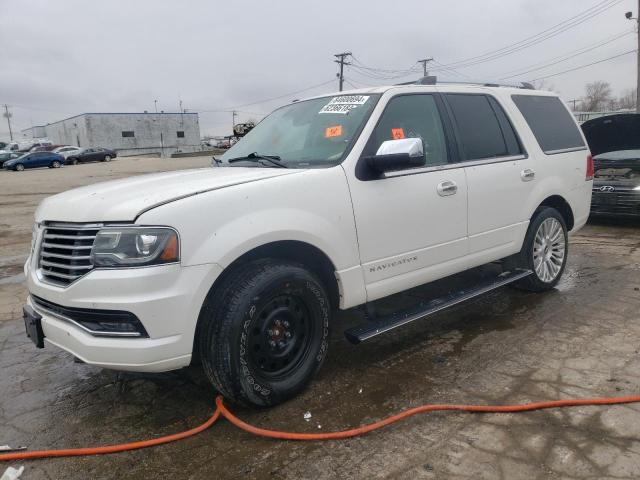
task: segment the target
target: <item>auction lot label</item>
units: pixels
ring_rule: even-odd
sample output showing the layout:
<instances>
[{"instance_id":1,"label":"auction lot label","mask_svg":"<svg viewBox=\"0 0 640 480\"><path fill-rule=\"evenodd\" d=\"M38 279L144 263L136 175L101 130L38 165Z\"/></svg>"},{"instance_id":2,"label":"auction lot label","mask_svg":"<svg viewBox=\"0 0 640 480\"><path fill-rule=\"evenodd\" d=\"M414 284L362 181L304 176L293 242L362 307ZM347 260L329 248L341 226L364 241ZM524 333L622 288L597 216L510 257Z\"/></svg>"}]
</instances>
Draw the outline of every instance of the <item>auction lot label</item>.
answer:
<instances>
[{"instance_id":1,"label":"auction lot label","mask_svg":"<svg viewBox=\"0 0 640 480\"><path fill-rule=\"evenodd\" d=\"M343 114L347 114L352 110L361 105L365 104L369 97L366 95L346 95L332 98L319 112L321 114L332 113Z\"/></svg>"}]
</instances>

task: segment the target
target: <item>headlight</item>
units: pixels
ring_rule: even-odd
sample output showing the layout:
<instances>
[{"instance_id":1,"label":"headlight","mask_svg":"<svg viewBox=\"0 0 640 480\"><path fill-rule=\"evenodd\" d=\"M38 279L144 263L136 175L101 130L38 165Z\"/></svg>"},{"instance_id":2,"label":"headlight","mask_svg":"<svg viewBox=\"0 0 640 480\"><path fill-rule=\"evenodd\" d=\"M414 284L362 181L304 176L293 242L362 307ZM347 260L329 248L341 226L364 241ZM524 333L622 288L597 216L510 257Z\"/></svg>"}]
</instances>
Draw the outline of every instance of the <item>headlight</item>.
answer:
<instances>
[{"instance_id":1,"label":"headlight","mask_svg":"<svg viewBox=\"0 0 640 480\"><path fill-rule=\"evenodd\" d=\"M123 228L108 228L99 231L96 236L91 253L91 259L94 267L130 267L156 265L177 262L179 258L178 236L174 230L166 228L147 228L125 227Z\"/></svg>"}]
</instances>

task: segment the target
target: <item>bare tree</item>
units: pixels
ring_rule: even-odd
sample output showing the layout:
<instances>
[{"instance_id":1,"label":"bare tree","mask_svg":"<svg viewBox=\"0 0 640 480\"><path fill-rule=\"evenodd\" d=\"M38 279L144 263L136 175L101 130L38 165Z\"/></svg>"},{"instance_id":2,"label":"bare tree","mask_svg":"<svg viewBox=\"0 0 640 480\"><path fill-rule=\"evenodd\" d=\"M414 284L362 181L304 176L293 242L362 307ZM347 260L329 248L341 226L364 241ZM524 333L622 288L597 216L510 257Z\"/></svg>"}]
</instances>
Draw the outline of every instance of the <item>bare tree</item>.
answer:
<instances>
[{"instance_id":1,"label":"bare tree","mask_svg":"<svg viewBox=\"0 0 640 480\"><path fill-rule=\"evenodd\" d=\"M549 91L555 92L555 86L552 84L548 83L545 79L540 79L542 80L533 80L529 82L533 85L536 90L540 90Z\"/></svg>"},{"instance_id":2,"label":"bare tree","mask_svg":"<svg viewBox=\"0 0 640 480\"><path fill-rule=\"evenodd\" d=\"M620 96L617 101L617 109L626 109L635 110L636 106L636 88L630 88L625 90L624 90Z\"/></svg>"},{"instance_id":3,"label":"bare tree","mask_svg":"<svg viewBox=\"0 0 640 480\"><path fill-rule=\"evenodd\" d=\"M586 85L586 92L582 102L581 109L584 111L598 111L606 109L609 105L612 99L611 85L607 82L601 81L595 81Z\"/></svg>"}]
</instances>

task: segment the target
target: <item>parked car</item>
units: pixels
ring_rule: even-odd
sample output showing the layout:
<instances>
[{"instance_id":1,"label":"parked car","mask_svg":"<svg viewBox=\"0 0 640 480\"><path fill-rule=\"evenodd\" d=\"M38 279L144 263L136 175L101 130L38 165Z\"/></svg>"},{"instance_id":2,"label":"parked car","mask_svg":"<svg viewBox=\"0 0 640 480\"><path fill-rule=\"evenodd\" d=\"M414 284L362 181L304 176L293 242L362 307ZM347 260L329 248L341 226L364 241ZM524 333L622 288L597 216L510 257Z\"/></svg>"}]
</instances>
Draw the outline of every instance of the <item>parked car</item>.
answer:
<instances>
[{"instance_id":1,"label":"parked car","mask_svg":"<svg viewBox=\"0 0 640 480\"><path fill-rule=\"evenodd\" d=\"M6 148L9 144L8 142L0 141L0 151L2 151L6 149Z\"/></svg>"},{"instance_id":2,"label":"parked car","mask_svg":"<svg viewBox=\"0 0 640 480\"><path fill-rule=\"evenodd\" d=\"M100 161L108 162L117 157L117 152L110 149L97 147L93 148L89 148L81 149L80 152L73 153L66 157L66 163L75 165L81 163Z\"/></svg>"},{"instance_id":3,"label":"parked car","mask_svg":"<svg viewBox=\"0 0 640 480\"><path fill-rule=\"evenodd\" d=\"M50 152L34 152L25 154L24 154L16 158L4 162L3 168L16 171L22 171L28 168L48 167L51 168L60 168L64 162L64 158L57 154Z\"/></svg>"},{"instance_id":4,"label":"parked car","mask_svg":"<svg viewBox=\"0 0 640 480\"><path fill-rule=\"evenodd\" d=\"M52 151L55 153L57 153L65 158L65 159L74 154L80 153L82 149L78 147L72 146L60 146Z\"/></svg>"},{"instance_id":5,"label":"parked car","mask_svg":"<svg viewBox=\"0 0 640 480\"><path fill-rule=\"evenodd\" d=\"M594 166L581 131L566 105L552 92L480 85L416 84L343 92L288 104L272 113L220 158L221 167L148 175L90 185L46 198L36 210L32 252L25 265L29 295L24 312L27 333L39 348L47 341L90 364L121 370L156 372L186 367L198 357L209 380L225 397L248 405L275 405L301 392L328 356L330 328L341 328L334 311L363 305L371 320L344 332L352 342L363 341L510 282L537 293L552 289L560 279L567 263L568 232L578 231L588 219ZM488 263L502 261L503 272L490 281L419 305L409 314L376 315L369 302Z\"/></svg>"},{"instance_id":6,"label":"parked car","mask_svg":"<svg viewBox=\"0 0 640 480\"><path fill-rule=\"evenodd\" d=\"M594 216L625 217L640 217L640 115L633 113L607 116L593 119L582 124L583 131L594 157L595 169L591 213Z\"/></svg>"},{"instance_id":7,"label":"parked car","mask_svg":"<svg viewBox=\"0 0 640 480\"><path fill-rule=\"evenodd\" d=\"M53 151L58 148L63 146L64 145L50 144L36 144L28 151L30 152L43 151Z\"/></svg>"},{"instance_id":8,"label":"parked car","mask_svg":"<svg viewBox=\"0 0 640 480\"><path fill-rule=\"evenodd\" d=\"M3 167L4 163L9 160L20 157L22 155L18 153L8 152L0 152L0 168Z\"/></svg>"}]
</instances>

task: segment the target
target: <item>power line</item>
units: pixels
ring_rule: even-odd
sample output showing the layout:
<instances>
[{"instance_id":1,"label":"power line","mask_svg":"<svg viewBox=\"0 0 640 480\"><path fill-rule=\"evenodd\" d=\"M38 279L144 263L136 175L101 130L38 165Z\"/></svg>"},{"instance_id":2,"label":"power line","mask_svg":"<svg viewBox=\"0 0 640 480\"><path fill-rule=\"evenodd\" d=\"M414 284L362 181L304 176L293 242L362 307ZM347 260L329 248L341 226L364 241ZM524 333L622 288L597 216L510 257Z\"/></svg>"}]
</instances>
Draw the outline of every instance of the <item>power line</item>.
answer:
<instances>
[{"instance_id":1,"label":"power line","mask_svg":"<svg viewBox=\"0 0 640 480\"><path fill-rule=\"evenodd\" d=\"M511 75L499 77L500 80L508 79L526 74L532 72L547 68L592 51L605 45L609 44L634 32L632 31L627 31L607 40L578 49L572 51L562 55L554 57L543 62L539 62L522 68L529 68L528 70L520 71Z\"/></svg>"},{"instance_id":2,"label":"power line","mask_svg":"<svg viewBox=\"0 0 640 480\"><path fill-rule=\"evenodd\" d=\"M545 79L561 75L567 73L571 72L591 66L597 64L601 63L633 53L637 52L637 49L633 49L626 52L603 59L590 63L582 65L569 69L533 79L530 81L536 81Z\"/></svg>"},{"instance_id":3,"label":"power line","mask_svg":"<svg viewBox=\"0 0 640 480\"><path fill-rule=\"evenodd\" d=\"M554 37L589 20L620 3L623 0L605 0L592 7L539 33L526 38L498 49L458 61L443 65L447 67L465 68L497 59L509 55L537 44Z\"/></svg>"},{"instance_id":4,"label":"power line","mask_svg":"<svg viewBox=\"0 0 640 480\"><path fill-rule=\"evenodd\" d=\"M199 113L218 112L226 112L236 110L236 111L240 108L253 105L270 102L276 100L288 97L329 84L335 82L332 78L331 80L302 89L282 95L240 105L233 106L220 109L208 110L198 110Z\"/></svg>"}]
</instances>

